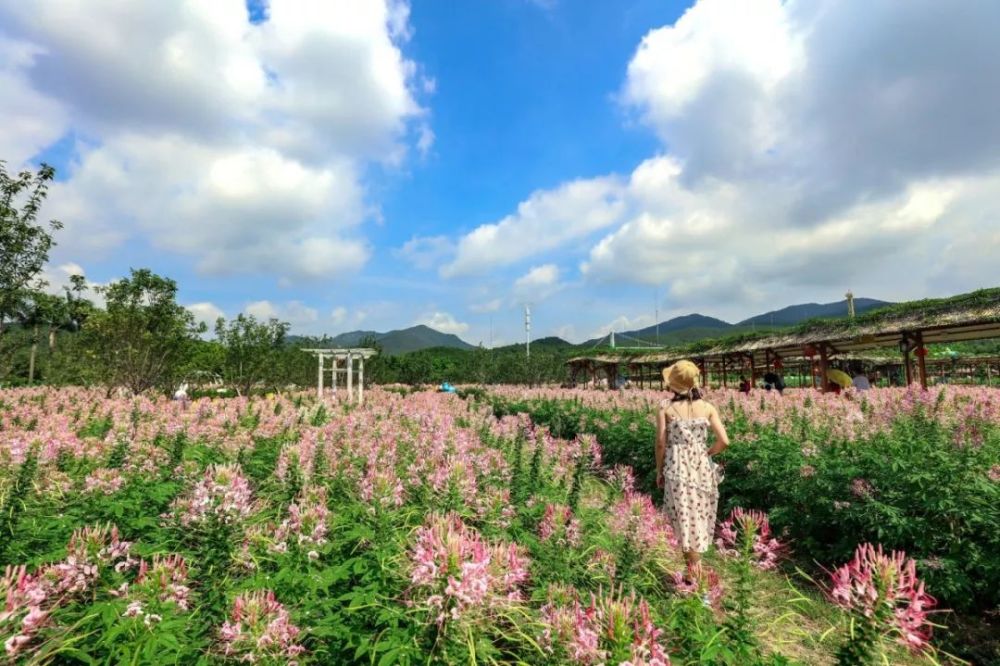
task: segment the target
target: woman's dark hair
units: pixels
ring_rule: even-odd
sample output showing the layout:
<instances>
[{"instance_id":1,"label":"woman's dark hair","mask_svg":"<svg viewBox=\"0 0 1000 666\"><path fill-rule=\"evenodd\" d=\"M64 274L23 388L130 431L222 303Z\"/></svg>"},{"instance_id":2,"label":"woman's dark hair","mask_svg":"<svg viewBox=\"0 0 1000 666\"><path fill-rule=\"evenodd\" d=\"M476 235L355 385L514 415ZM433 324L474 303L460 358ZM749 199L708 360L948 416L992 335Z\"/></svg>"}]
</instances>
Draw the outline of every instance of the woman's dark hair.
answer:
<instances>
[{"instance_id":1,"label":"woman's dark hair","mask_svg":"<svg viewBox=\"0 0 1000 666\"><path fill-rule=\"evenodd\" d=\"M693 402L702 399L701 391L696 387L695 387L684 393L677 393L676 391L674 396L671 400L671 402L679 402L686 401Z\"/></svg>"}]
</instances>

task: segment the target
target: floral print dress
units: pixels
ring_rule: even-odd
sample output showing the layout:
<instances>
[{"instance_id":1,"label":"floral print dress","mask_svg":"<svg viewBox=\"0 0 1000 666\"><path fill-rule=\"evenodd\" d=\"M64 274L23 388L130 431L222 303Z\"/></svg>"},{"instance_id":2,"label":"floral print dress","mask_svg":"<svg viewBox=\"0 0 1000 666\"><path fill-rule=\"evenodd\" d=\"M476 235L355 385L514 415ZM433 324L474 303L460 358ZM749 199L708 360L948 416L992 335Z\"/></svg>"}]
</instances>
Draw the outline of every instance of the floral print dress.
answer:
<instances>
[{"instance_id":1,"label":"floral print dress","mask_svg":"<svg viewBox=\"0 0 1000 666\"><path fill-rule=\"evenodd\" d=\"M705 552L711 544L715 528L718 500L718 485L721 475L719 466L713 462L707 452L709 420L704 417L681 418L675 413L671 414L667 426L667 445L664 464L664 508L683 552Z\"/></svg>"}]
</instances>

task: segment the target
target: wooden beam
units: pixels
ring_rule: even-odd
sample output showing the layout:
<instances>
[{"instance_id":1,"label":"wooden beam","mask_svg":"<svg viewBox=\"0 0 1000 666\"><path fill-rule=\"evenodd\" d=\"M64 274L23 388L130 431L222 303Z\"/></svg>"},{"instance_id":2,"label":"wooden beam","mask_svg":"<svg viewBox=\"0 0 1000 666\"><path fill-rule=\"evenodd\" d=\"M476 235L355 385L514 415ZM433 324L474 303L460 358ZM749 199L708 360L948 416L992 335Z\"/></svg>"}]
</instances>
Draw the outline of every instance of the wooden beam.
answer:
<instances>
[{"instance_id":1,"label":"wooden beam","mask_svg":"<svg viewBox=\"0 0 1000 666\"><path fill-rule=\"evenodd\" d=\"M722 359L722 384L723 388L728 388L727 381L727 356L723 354Z\"/></svg>"}]
</instances>

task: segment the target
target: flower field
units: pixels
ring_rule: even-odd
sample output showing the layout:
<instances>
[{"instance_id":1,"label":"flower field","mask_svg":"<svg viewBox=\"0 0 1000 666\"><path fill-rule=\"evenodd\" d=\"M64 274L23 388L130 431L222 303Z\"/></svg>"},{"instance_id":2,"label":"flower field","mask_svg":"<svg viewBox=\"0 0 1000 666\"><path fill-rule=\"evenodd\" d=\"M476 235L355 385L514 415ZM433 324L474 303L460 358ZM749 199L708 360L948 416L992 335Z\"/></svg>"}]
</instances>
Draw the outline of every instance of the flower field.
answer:
<instances>
[{"instance_id":1,"label":"flower field","mask_svg":"<svg viewBox=\"0 0 1000 666\"><path fill-rule=\"evenodd\" d=\"M645 488L652 459L649 414L658 394L500 390L479 400L441 394L372 390L361 407L300 395L173 402L162 399L110 399L86 389L25 389L0 392L0 632L3 659L16 664L428 664L802 664L932 663L931 623L936 597L989 605L997 574L997 408L994 395L873 392L867 402L786 396L785 402L717 395L734 429L716 551L701 570L685 571L670 527ZM923 523L900 510L902 489L885 480L924 474ZM782 576L782 562L811 553L828 571L814 586ZM899 457L900 473L877 472L875 449ZM915 457L934 451L940 456L915 467ZM941 521L951 532L920 534Z\"/></svg>"},{"instance_id":2,"label":"flower field","mask_svg":"<svg viewBox=\"0 0 1000 666\"><path fill-rule=\"evenodd\" d=\"M765 392L710 391L708 396L719 408L734 444L719 457L726 470L726 481L720 486L722 510L751 507L768 511L772 528L789 540L794 560L804 568L821 575L831 564L851 559L858 544L869 542L908 553L915 559L922 579L942 606L979 618L995 617L1000 606L1000 389L951 386L924 391L915 389L879 389L837 396L807 391ZM634 468L639 487L652 492L654 477L652 457L653 413L664 394L656 391L600 392L506 387L492 392L489 398L497 414L524 412L562 437L588 433L598 436L606 464L626 464ZM982 664L1000 657L1000 644L995 626L976 636L964 626L943 634L951 646Z\"/></svg>"}]
</instances>

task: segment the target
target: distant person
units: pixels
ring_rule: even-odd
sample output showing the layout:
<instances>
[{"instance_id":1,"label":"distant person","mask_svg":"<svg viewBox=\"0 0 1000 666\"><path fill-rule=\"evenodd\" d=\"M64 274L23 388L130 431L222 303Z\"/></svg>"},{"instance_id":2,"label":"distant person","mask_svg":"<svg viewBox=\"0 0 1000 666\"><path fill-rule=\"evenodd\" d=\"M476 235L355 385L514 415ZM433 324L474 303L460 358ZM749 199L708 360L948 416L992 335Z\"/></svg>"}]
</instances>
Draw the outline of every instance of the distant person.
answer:
<instances>
[{"instance_id":1,"label":"distant person","mask_svg":"<svg viewBox=\"0 0 1000 666\"><path fill-rule=\"evenodd\" d=\"M751 389L751 383L743 376L741 376L739 386L739 391L742 393L749 394Z\"/></svg>"},{"instance_id":2,"label":"distant person","mask_svg":"<svg viewBox=\"0 0 1000 666\"><path fill-rule=\"evenodd\" d=\"M728 435L716 408L703 399L697 385L700 371L694 363L684 360L663 370L664 383L674 395L671 399L662 401L658 410L655 453L658 487L664 490L664 508L688 565L697 568L702 555L710 546L714 535L719 494L718 485L722 479L721 467L711 459L726 449L729 443ZM715 434L715 444L708 446L709 430Z\"/></svg>"},{"instance_id":3,"label":"distant person","mask_svg":"<svg viewBox=\"0 0 1000 666\"><path fill-rule=\"evenodd\" d=\"M188 383L182 383L178 389L174 392L173 396L173 400L180 402L184 406L186 406L189 400L188 391Z\"/></svg>"},{"instance_id":4,"label":"distant person","mask_svg":"<svg viewBox=\"0 0 1000 666\"><path fill-rule=\"evenodd\" d=\"M852 384L857 391L866 391L871 389L871 383L868 377L859 370L852 379Z\"/></svg>"},{"instance_id":5,"label":"distant person","mask_svg":"<svg viewBox=\"0 0 1000 666\"><path fill-rule=\"evenodd\" d=\"M785 386L783 379L778 373L771 371L764 375L765 387L768 390L776 390L779 394L783 394Z\"/></svg>"}]
</instances>

